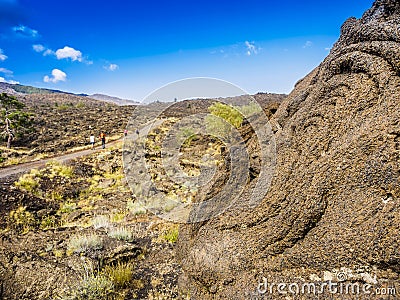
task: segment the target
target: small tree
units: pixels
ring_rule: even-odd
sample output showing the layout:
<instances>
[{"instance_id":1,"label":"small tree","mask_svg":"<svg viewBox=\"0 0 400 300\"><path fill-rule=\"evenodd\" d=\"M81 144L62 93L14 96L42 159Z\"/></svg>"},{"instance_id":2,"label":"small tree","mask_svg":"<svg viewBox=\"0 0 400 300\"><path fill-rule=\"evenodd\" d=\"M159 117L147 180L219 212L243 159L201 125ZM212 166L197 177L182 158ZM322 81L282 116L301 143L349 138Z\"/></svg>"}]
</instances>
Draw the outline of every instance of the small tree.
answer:
<instances>
[{"instance_id":1,"label":"small tree","mask_svg":"<svg viewBox=\"0 0 400 300\"><path fill-rule=\"evenodd\" d=\"M7 138L7 148L10 148L12 140L17 136L17 134L25 130L30 130L32 123L30 116L30 114L22 111L25 105L14 97L9 95L5 93L0 93L1 122L3 125L4 131L0 134L6 138Z\"/></svg>"}]
</instances>

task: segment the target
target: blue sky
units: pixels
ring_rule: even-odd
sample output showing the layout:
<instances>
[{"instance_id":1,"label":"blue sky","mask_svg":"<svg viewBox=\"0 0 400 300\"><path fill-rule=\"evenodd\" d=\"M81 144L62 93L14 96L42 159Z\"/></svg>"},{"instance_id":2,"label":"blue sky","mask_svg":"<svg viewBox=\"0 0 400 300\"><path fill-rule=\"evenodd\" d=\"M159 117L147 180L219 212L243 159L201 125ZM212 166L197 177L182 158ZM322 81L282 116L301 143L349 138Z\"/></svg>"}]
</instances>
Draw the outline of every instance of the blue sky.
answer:
<instances>
[{"instance_id":1,"label":"blue sky","mask_svg":"<svg viewBox=\"0 0 400 300\"><path fill-rule=\"evenodd\" d=\"M341 24L350 16L358 17L373 4L373 0L347 1L265 1L260 0L200 1L148 1L38 0L0 0L0 80L79 93L103 93L124 98L134 99L139 101L154 90L170 82L190 77L212 77L232 82L250 93L263 92L289 93L296 82L320 63L328 54L330 48L339 37Z\"/></svg>"}]
</instances>

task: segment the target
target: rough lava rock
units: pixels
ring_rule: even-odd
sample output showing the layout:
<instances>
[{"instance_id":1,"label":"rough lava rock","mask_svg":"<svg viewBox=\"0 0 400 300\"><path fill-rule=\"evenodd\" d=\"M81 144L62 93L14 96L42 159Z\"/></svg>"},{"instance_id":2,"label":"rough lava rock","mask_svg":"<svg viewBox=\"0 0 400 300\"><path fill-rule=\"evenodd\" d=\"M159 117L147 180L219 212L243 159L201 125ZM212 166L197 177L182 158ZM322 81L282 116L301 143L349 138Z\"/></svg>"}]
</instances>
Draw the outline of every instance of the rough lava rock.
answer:
<instances>
[{"instance_id":1,"label":"rough lava rock","mask_svg":"<svg viewBox=\"0 0 400 300\"><path fill-rule=\"evenodd\" d=\"M277 166L274 179L266 197L259 206L251 210L232 208L223 214L207 222L187 226L181 230L179 255L184 273L180 280L181 290L193 299L250 299L251 295L262 296L256 289L264 276L270 282L280 283L320 281L334 279L340 270L344 271L345 282L375 283L380 287L395 287L400 294L400 249L399 245L400 227L400 1L382 0L374 3L361 19L349 18L342 27L340 38L324 61L306 77L297 83L294 90L279 108L271 122L276 131L277 149ZM331 298L352 299L357 296L349 294L327 294ZM289 296L277 294L267 296L276 299ZM296 299L310 299L310 295L298 295ZM360 295L358 299L370 299L371 295ZM242 201L249 201L245 194Z\"/></svg>"}]
</instances>

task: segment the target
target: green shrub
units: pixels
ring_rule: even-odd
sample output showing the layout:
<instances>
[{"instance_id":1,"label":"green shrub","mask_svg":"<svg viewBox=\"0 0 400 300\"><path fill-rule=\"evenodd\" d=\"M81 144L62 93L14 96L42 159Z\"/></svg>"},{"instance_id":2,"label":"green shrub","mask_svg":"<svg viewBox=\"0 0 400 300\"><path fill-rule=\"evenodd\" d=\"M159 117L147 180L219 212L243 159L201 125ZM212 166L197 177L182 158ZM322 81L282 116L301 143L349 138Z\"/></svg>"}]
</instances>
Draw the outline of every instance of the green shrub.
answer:
<instances>
[{"instance_id":1,"label":"green shrub","mask_svg":"<svg viewBox=\"0 0 400 300\"><path fill-rule=\"evenodd\" d=\"M66 110L70 108L70 106L66 104L59 104L57 107L56 105L57 109L62 110Z\"/></svg>"},{"instance_id":2,"label":"green shrub","mask_svg":"<svg viewBox=\"0 0 400 300\"><path fill-rule=\"evenodd\" d=\"M57 220L55 216L45 216L40 222L40 228L43 229L53 228L57 226Z\"/></svg>"},{"instance_id":3,"label":"green shrub","mask_svg":"<svg viewBox=\"0 0 400 300\"><path fill-rule=\"evenodd\" d=\"M255 102L251 102L250 104L241 106L235 106L236 109L242 114L246 117L249 117L256 114L263 112L263 111L259 104Z\"/></svg>"},{"instance_id":4,"label":"green shrub","mask_svg":"<svg viewBox=\"0 0 400 300\"><path fill-rule=\"evenodd\" d=\"M167 241L171 243L175 243L178 239L179 231L179 226L173 226L173 227L169 229L164 233L163 238Z\"/></svg>"},{"instance_id":5,"label":"green shrub","mask_svg":"<svg viewBox=\"0 0 400 300\"><path fill-rule=\"evenodd\" d=\"M124 221L127 214L127 212L125 211L119 211L121 212L117 212L111 215L110 220L113 222L118 222L116 223Z\"/></svg>"},{"instance_id":6,"label":"green shrub","mask_svg":"<svg viewBox=\"0 0 400 300\"><path fill-rule=\"evenodd\" d=\"M50 172L49 178L53 178L57 176L58 176L69 179L73 177L74 171L73 173L73 168L62 164L60 162L53 160L54 161L49 161L46 165L49 169L51 173Z\"/></svg>"},{"instance_id":7,"label":"green shrub","mask_svg":"<svg viewBox=\"0 0 400 300\"><path fill-rule=\"evenodd\" d=\"M210 113L215 116L223 119L230 124L236 128L240 127L243 121L243 117L239 110L237 108L218 102L210 106L209 109Z\"/></svg>"},{"instance_id":8,"label":"green shrub","mask_svg":"<svg viewBox=\"0 0 400 300\"><path fill-rule=\"evenodd\" d=\"M16 183L15 181L15 186L21 189L31 193L37 193L37 191L39 187L39 181L37 177L36 176L36 170L31 170L31 172L27 174L22 175Z\"/></svg>"},{"instance_id":9,"label":"green shrub","mask_svg":"<svg viewBox=\"0 0 400 300\"><path fill-rule=\"evenodd\" d=\"M62 204L59 210L60 213L69 213L75 210L76 210L77 206L77 204L72 202L66 202Z\"/></svg>"},{"instance_id":10,"label":"green shrub","mask_svg":"<svg viewBox=\"0 0 400 300\"><path fill-rule=\"evenodd\" d=\"M206 117L206 123L207 129L210 134L214 134L218 136L225 137L229 135L231 128L230 124L235 128L239 128L242 124L245 117L249 117L258 113L263 112L261 108L258 104L254 102L250 102L249 104L241 106L231 106L223 103L217 102L210 106L209 110L211 114Z\"/></svg>"},{"instance_id":11,"label":"green shrub","mask_svg":"<svg viewBox=\"0 0 400 300\"><path fill-rule=\"evenodd\" d=\"M120 287L124 287L128 286L129 283L132 278L133 272L133 264L129 262L130 263L123 263L119 262L115 265L110 265L105 267L104 270L104 274L108 276L114 284L115 286Z\"/></svg>"},{"instance_id":12,"label":"green shrub","mask_svg":"<svg viewBox=\"0 0 400 300\"><path fill-rule=\"evenodd\" d=\"M10 212L8 218L8 226L13 229L17 230L19 232L24 233L28 232L32 229L36 228L37 222L32 214L28 211L26 211L26 207L20 206L17 209Z\"/></svg>"},{"instance_id":13,"label":"green shrub","mask_svg":"<svg viewBox=\"0 0 400 300\"><path fill-rule=\"evenodd\" d=\"M85 103L81 102L78 102L75 107L78 108L85 108L86 107Z\"/></svg>"},{"instance_id":14,"label":"green shrub","mask_svg":"<svg viewBox=\"0 0 400 300\"><path fill-rule=\"evenodd\" d=\"M46 194L47 198L50 198L51 200L59 202L63 200L63 196L60 192L56 191L55 192L54 190Z\"/></svg>"}]
</instances>

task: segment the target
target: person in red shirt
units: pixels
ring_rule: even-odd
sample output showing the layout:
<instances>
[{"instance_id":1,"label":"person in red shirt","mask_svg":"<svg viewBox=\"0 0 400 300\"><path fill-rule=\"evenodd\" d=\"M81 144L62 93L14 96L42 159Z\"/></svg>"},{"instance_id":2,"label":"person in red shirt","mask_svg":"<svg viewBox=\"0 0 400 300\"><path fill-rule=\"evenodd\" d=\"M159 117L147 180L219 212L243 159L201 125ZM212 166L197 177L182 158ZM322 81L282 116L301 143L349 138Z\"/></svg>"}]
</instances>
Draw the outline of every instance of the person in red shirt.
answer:
<instances>
[{"instance_id":1,"label":"person in red shirt","mask_svg":"<svg viewBox=\"0 0 400 300\"><path fill-rule=\"evenodd\" d=\"M104 150L106 141L106 136L104 132L102 132L100 134L100 138L102 143L102 147Z\"/></svg>"}]
</instances>

